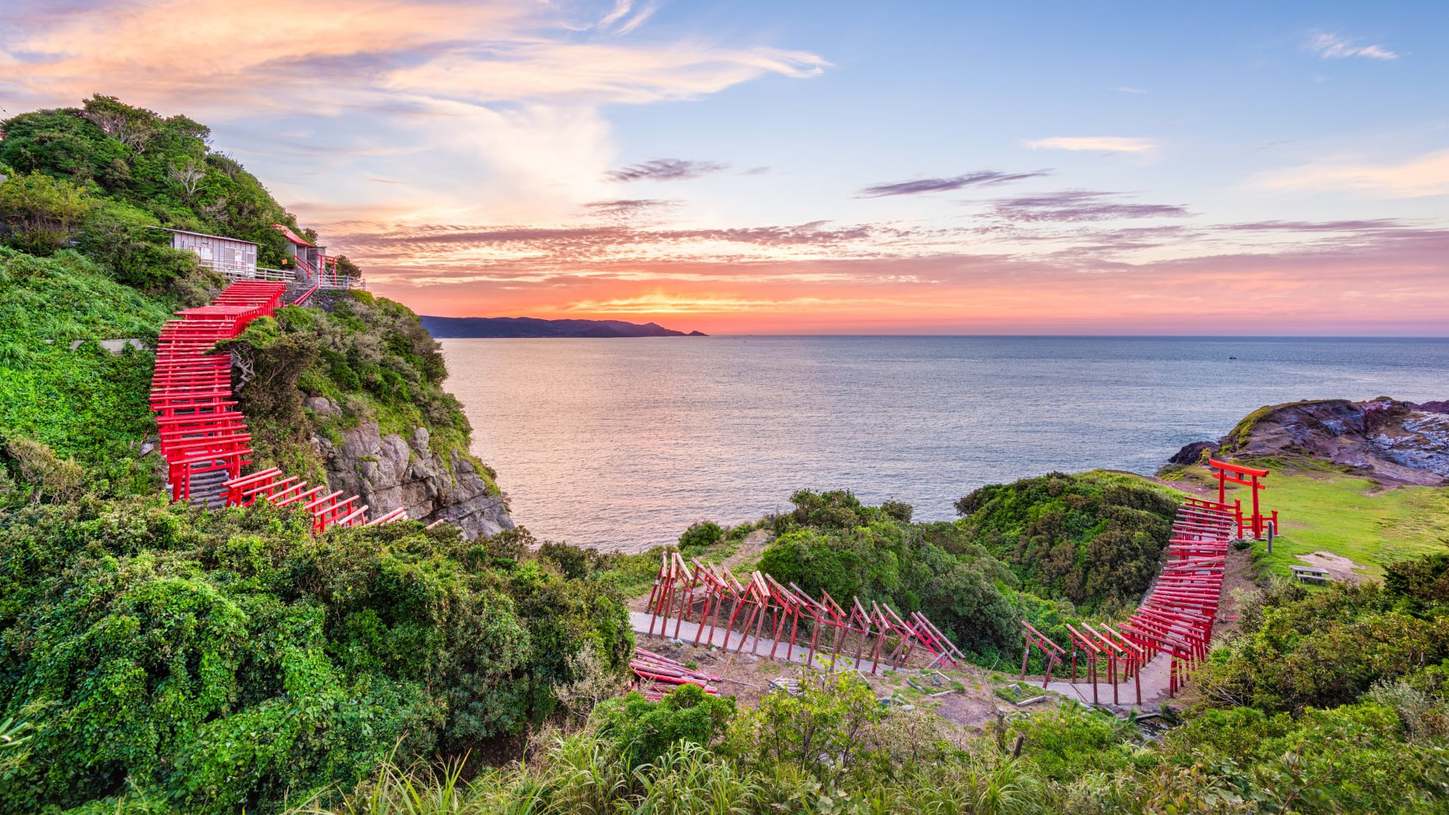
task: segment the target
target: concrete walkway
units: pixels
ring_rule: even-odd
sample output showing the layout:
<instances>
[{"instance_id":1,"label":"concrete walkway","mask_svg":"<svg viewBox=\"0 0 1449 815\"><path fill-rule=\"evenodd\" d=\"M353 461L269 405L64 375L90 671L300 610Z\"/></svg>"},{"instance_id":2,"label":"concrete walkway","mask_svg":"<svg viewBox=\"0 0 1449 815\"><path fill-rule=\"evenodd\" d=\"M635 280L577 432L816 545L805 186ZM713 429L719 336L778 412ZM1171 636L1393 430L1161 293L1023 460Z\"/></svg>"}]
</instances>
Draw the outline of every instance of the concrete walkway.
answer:
<instances>
[{"instance_id":1,"label":"concrete walkway","mask_svg":"<svg viewBox=\"0 0 1449 815\"><path fill-rule=\"evenodd\" d=\"M1171 656L1164 652L1148 663L1141 673L1142 709L1155 708L1168 699ZM1117 684L1118 704L1113 703L1113 687L1105 678L1106 665L1101 665L1097 686L1097 704L1124 709L1136 707L1136 685L1132 679ZM1093 704L1092 685L1082 672L1083 666L1079 665L1078 682L1055 678L1046 686L1046 690L1089 705ZM741 634L736 631L728 631L728 654L752 654L766 660L775 641L766 637L746 636L743 649L738 652ZM670 618L665 632L656 618L654 625L654 636L662 639L693 644L699 626L692 622ZM630 611L631 628L641 637L648 636L651 616L648 612ZM708 645L717 649L724 649L726 630L721 626L716 626L708 638L701 636L699 646ZM808 652L808 643L797 643L788 661L804 665ZM814 667L825 670L830 668L830 652L823 648L815 654ZM855 665L853 651L842 651L836 669L851 670ZM786 661L787 643L781 641L776 650L776 661ZM868 674L873 668L872 661L863 657L858 670ZM1040 689L1043 676L1028 677L1023 682Z\"/></svg>"},{"instance_id":2,"label":"concrete walkway","mask_svg":"<svg viewBox=\"0 0 1449 815\"><path fill-rule=\"evenodd\" d=\"M654 625L654 636L669 640L679 640L692 645L699 629L698 624L672 617L668 620L667 632L661 630L661 623L656 619ZM738 653L752 653L761 658L768 659L772 647L776 647L775 660L785 661L789 643L782 641L777 646L773 639L746 635L743 647ZM707 636L701 634L699 645L723 649L728 635L728 653L735 654L740 646L741 632L728 630L721 625L715 626L712 632L706 624ZM651 615L647 612L630 611L631 627L638 636L647 636L650 628ZM804 665L809 653L808 641L796 643L788 661ZM813 667L829 670L831 653L824 647L815 653ZM855 669L854 652L842 650L836 668ZM863 656L859 665L860 672L870 673L875 666L871 660ZM882 668L891 668L883 663Z\"/></svg>"},{"instance_id":3,"label":"concrete walkway","mask_svg":"<svg viewBox=\"0 0 1449 815\"><path fill-rule=\"evenodd\" d=\"M1171 655L1164 651L1145 665L1140 675L1142 709L1158 707L1169 699L1168 692L1170 683ZM1099 663L1096 704L1123 709L1138 707L1136 703L1137 683L1131 679L1116 684L1117 702L1113 702L1113 685L1106 680L1106 665ZM1083 665L1078 665L1078 680L1075 684L1065 678L1059 679L1055 673L1051 682L1046 686L1046 690L1089 705L1093 704L1093 686L1083 671ZM1042 676L1028 676L1023 682L1039 689L1042 685ZM1062 671L1069 671L1070 667L1064 666Z\"/></svg>"}]
</instances>

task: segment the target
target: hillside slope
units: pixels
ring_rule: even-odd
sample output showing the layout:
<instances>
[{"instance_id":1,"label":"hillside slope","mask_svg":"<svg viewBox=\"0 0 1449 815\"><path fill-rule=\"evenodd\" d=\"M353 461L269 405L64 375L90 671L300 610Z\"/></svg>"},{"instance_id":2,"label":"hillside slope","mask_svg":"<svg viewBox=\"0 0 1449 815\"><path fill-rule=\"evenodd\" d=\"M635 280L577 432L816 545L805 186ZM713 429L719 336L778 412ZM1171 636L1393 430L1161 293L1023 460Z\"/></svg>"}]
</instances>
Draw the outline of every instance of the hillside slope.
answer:
<instances>
[{"instance_id":1,"label":"hillside slope","mask_svg":"<svg viewBox=\"0 0 1449 815\"><path fill-rule=\"evenodd\" d=\"M15 450L34 440L83 467L87 485L117 494L158 488L158 457L145 455L154 445L155 430L147 404L152 343L164 319L177 307L204 304L222 287L222 278L199 268L194 255L171 249L162 226L207 232L256 241L261 265L281 266L287 261L278 224L313 238L241 164L208 146L209 129L183 116L166 117L99 95L74 108L36 111L0 122L0 241L9 246L0 257L0 337L0 437L17 439ZM440 388L446 370L433 342L406 306L350 291L316 301L327 309L294 309L279 333L273 320L260 325L232 349L242 361L234 382L249 418L258 465L281 464L299 475L359 494L376 513L404 506L415 519L454 521L470 539L514 526L492 471L470 454L471 431L458 404ZM96 342L131 339L137 347L112 356Z\"/></svg>"}]
</instances>

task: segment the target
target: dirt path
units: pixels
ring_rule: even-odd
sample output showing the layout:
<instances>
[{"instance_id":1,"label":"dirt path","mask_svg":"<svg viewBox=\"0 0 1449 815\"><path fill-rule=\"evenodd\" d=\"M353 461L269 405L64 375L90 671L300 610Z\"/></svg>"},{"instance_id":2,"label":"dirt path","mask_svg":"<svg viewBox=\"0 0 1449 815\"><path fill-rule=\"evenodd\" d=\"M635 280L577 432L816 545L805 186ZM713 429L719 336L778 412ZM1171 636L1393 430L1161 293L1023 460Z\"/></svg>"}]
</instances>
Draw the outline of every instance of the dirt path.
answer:
<instances>
[{"instance_id":1,"label":"dirt path","mask_svg":"<svg viewBox=\"0 0 1449 815\"><path fill-rule=\"evenodd\" d=\"M733 571L738 571L742 565L754 563L773 537L768 530L758 529L753 531L739 543L732 553L718 562ZM647 611L650 590L644 592L628 600L627 607L632 612Z\"/></svg>"},{"instance_id":2,"label":"dirt path","mask_svg":"<svg viewBox=\"0 0 1449 815\"><path fill-rule=\"evenodd\" d=\"M721 565L735 571L745 564L753 564L772 539L772 534L768 530L758 529L748 534L730 555L721 561Z\"/></svg>"}]
</instances>

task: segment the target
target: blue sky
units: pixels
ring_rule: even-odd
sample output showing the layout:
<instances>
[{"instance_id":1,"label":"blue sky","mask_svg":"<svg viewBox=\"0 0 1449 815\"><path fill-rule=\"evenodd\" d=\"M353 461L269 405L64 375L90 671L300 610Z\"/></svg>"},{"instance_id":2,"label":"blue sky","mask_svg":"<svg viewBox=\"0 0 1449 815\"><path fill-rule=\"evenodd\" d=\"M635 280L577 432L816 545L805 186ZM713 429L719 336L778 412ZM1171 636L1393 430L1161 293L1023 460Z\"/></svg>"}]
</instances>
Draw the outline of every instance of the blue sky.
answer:
<instances>
[{"instance_id":1,"label":"blue sky","mask_svg":"<svg viewBox=\"0 0 1449 815\"><path fill-rule=\"evenodd\" d=\"M75 102L96 91L210 122L216 146L240 159L336 248L361 261L380 290L431 313L624 317L723 331L1441 334L1449 332L1449 4L942 4L599 2L256 2L241 10L219 0L94 2L20 5L0 26L0 96L9 112Z\"/></svg>"}]
</instances>

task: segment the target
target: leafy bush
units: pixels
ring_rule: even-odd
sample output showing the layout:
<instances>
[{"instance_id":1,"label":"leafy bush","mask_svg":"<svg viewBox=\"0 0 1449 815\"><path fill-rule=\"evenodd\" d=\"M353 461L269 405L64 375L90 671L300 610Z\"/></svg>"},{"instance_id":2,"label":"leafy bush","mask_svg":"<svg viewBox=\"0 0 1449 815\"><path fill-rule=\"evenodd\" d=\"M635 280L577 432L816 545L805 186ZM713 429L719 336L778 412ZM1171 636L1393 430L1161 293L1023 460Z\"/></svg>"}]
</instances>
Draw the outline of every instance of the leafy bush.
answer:
<instances>
[{"instance_id":1,"label":"leafy bush","mask_svg":"<svg viewBox=\"0 0 1449 815\"><path fill-rule=\"evenodd\" d=\"M30 438L49 447L62 459L73 458L88 471L87 488L107 494L160 488L154 457L140 457L141 444L155 431L146 397L153 363L150 353L127 347L117 354L99 347L97 340L123 338L152 340L169 313L164 304L118 284L92 262L70 250L42 259L0 247L0 436Z\"/></svg>"},{"instance_id":2,"label":"leafy bush","mask_svg":"<svg viewBox=\"0 0 1449 815\"><path fill-rule=\"evenodd\" d=\"M863 506L850 494L801 492L791 497L797 506L788 526L763 552L759 568L786 584L794 582L815 596L827 591L838 603L848 604L853 596L887 603L902 613L920 610L950 634L959 647L982 654L994 654L1016 635L1016 612L1006 600L1002 589L1015 580L1004 566L979 547L962 538L960 529L952 524L906 524L878 508Z\"/></svg>"},{"instance_id":3,"label":"leafy bush","mask_svg":"<svg viewBox=\"0 0 1449 815\"><path fill-rule=\"evenodd\" d=\"M1065 597L1082 607L1135 602L1158 571L1161 553L1167 544L1178 501L1171 492L1137 477L1106 473L1066 474L1054 473L1009 484L984 486L955 503L970 536L1013 567L1028 589L1044 595Z\"/></svg>"},{"instance_id":4,"label":"leafy bush","mask_svg":"<svg viewBox=\"0 0 1449 815\"><path fill-rule=\"evenodd\" d=\"M0 183L0 222L5 228L5 240L8 245L32 254L48 255L68 242L74 229L94 204L84 190L69 182L37 173L29 173L8 178Z\"/></svg>"},{"instance_id":5,"label":"leafy bush","mask_svg":"<svg viewBox=\"0 0 1449 815\"><path fill-rule=\"evenodd\" d=\"M77 239L77 248L109 269L116 280L126 285L157 295L174 293L177 282L197 274L199 270L196 256L190 252L170 248L168 233L158 227L156 219L147 213L127 204L111 201L91 209L81 226Z\"/></svg>"},{"instance_id":6,"label":"leafy bush","mask_svg":"<svg viewBox=\"0 0 1449 815\"><path fill-rule=\"evenodd\" d=\"M1234 791L1254 812L1346 812L1409 813L1442 811L1444 790L1449 782L1449 750L1443 741L1409 740L1394 709L1371 701L1327 710L1309 709L1299 718L1242 707L1230 710L1210 711L1169 734L1164 750L1167 761L1180 764L1190 763Z\"/></svg>"},{"instance_id":7,"label":"leafy bush","mask_svg":"<svg viewBox=\"0 0 1449 815\"><path fill-rule=\"evenodd\" d=\"M724 529L718 524L711 521L701 521L693 524L679 537L679 551L687 557L696 555L723 540L725 533Z\"/></svg>"},{"instance_id":8,"label":"leafy bush","mask_svg":"<svg viewBox=\"0 0 1449 815\"><path fill-rule=\"evenodd\" d=\"M17 480L33 484L35 488L32 495L35 500L66 501L80 496L84 487L84 471L73 459L61 459L47 446L42 443L22 437L14 437L5 441L4 447L0 452L0 460L14 463Z\"/></svg>"},{"instance_id":9,"label":"leafy bush","mask_svg":"<svg viewBox=\"0 0 1449 815\"><path fill-rule=\"evenodd\" d=\"M448 527L426 532L415 524L338 531L313 539L304 518L260 509L207 514L159 505L159 500L91 501L25 508L0 517L0 718L15 716L34 725L22 762L0 779L0 808L8 812L72 806L120 795L188 811L275 811L284 800L358 782L396 749L399 759L464 751L518 731L552 712L555 689L576 680L569 656L591 649L612 674L623 673L630 641L621 604L597 585L570 582L544 564L530 559L507 569L492 568L483 551Z\"/></svg>"},{"instance_id":10,"label":"leafy bush","mask_svg":"<svg viewBox=\"0 0 1449 815\"><path fill-rule=\"evenodd\" d=\"M1258 605L1244 614L1241 634L1216 651L1198 680L1205 696L1217 706L1247 705L1272 712L1350 704L1377 683L1404 677L1418 684L1417 674L1434 670L1449 657L1449 617L1435 612L1437 605L1423 605L1423 598L1435 598L1449 559L1434 555L1423 560L1392 565L1384 586L1336 584L1318 591L1287 583L1270 588ZM1423 677L1423 684L1437 689L1440 680Z\"/></svg>"},{"instance_id":11,"label":"leafy bush","mask_svg":"<svg viewBox=\"0 0 1449 815\"><path fill-rule=\"evenodd\" d=\"M595 709L593 720L600 737L614 746L615 756L630 773L643 764L656 762L676 743L682 741L706 747L711 746L735 713L734 700L709 695L696 686L686 685L678 688L657 702L650 702L637 693L605 701Z\"/></svg>"}]
</instances>

